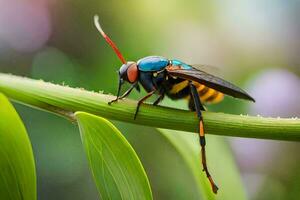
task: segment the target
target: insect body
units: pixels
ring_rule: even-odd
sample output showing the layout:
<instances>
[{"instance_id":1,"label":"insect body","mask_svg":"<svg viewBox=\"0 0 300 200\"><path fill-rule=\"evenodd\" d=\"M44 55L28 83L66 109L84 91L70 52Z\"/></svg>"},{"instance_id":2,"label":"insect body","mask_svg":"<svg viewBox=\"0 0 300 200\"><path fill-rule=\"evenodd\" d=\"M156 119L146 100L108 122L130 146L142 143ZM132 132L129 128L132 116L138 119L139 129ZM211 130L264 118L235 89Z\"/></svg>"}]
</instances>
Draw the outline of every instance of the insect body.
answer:
<instances>
[{"instance_id":1,"label":"insect body","mask_svg":"<svg viewBox=\"0 0 300 200\"><path fill-rule=\"evenodd\" d=\"M119 71L119 84L117 98L109 103L110 104L129 95L131 91L135 88L139 91L139 84L141 84L148 93L147 95L139 100L134 116L134 120L136 118L141 104L148 98L154 94L158 94L158 98L154 101L153 105L156 105L163 100L166 95L172 99L180 99L185 98L189 100L189 110L196 111L199 122L199 134L201 149L201 154L203 169L210 182L213 192L217 193L218 188L214 182L208 170L206 163L205 145L206 145L203 122L202 112L204 108L202 104L207 102L216 103L222 100L224 94L234 97L252 101L256 101L253 98L240 88L220 78L205 72L194 66L185 63L179 60L169 59L159 56L151 56L145 57L135 62L130 61L126 62L122 55L116 46L111 40L103 31L98 21L98 16L95 16L95 24L101 34L114 50L123 64ZM120 96L121 87L124 82L128 82L132 85L124 94Z\"/></svg>"},{"instance_id":2,"label":"insect body","mask_svg":"<svg viewBox=\"0 0 300 200\"><path fill-rule=\"evenodd\" d=\"M181 61L177 60L170 60L160 56L151 56L140 59L137 63L137 66L140 72L141 76L139 81L142 85L148 92L152 91L151 87L158 88L159 94L163 96L157 101L163 98L165 94L172 99L178 99L185 98L189 100L189 108L194 111L195 109L192 97L191 99L190 88L189 83L192 81L192 83L197 89L201 102L206 102L215 103L220 102L223 98L223 93L199 83L199 82L183 78L181 76L173 75L172 76L172 72L176 72L178 70L199 70L196 68L186 64ZM148 82L143 82L145 76L150 76L148 77L153 80ZM149 82L153 85L149 88Z\"/></svg>"}]
</instances>

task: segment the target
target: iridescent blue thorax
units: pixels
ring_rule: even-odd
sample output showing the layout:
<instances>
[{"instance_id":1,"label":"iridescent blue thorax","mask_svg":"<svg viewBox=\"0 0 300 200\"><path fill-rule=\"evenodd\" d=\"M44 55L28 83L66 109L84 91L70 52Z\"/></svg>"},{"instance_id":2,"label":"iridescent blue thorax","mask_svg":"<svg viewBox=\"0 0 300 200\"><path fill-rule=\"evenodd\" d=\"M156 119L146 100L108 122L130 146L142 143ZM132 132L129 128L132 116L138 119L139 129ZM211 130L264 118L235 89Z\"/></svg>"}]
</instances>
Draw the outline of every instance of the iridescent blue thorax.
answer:
<instances>
[{"instance_id":1,"label":"iridescent blue thorax","mask_svg":"<svg viewBox=\"0 0 300 200\"><path fill-rule=\"evenodd\" d=\"M193 68L191 66L186 64L179 60L173 59L174 60L170 60L160 56L147 56L149 57L145 57L137 61L138 68L140 71L149 72L158 71L162 70L169 65L171 65L175 67L178 66L182 68L183 69L189 69Z\"/></svg>"},{"instance_id":2,"label":"iridescent blue thorax","mask_svg":"<svg viewBox=\"0 0 300 200\"><path fill-rule=\"evenodd\" d=\"M150 71L159 71L165 68L169 64L169 60L163 57L159 56L147 56L149 57L145 57L137 61L138 69L141 71L149 72Z\"/></svg>"},{"instance_id":3,"label":"iridescent blue thorax","mask_svg":"<svg viewBox=\"0 0 300 200\"><path fill-rule=\"evenodd\" d=\"M181 69L187 69L185 70L191 69L193 68L189 65L179 60L174 59L170 61L170 64L174 67L179 66L177 67L181 67Z\"/></svg>"}]
</instances>

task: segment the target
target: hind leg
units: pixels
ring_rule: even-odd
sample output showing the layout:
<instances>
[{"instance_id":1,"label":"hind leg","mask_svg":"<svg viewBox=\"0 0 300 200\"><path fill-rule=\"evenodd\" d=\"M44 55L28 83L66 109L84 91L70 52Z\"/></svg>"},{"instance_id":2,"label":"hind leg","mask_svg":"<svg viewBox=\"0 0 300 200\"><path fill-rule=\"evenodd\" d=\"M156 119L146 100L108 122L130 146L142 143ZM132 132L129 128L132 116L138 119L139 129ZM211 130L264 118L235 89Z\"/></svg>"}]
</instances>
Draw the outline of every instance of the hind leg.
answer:
<instances>
[{"instance_id":1,"label":"hind leg","mask_svg":"<svg viewBox=\"0 0 300 200\"><path fill-rule=\"evenodd\" d=\"M204 172L205 170L206 175L210 182L212 189L214 193L217 193L218 188L214 182L208 170L206 160L206 156L205 147L206 143L205 138L203 123L203 119L201 111L202 108L203 110L203 107L201 103L199 95L195 86L191 83L193 82L189 82L190 87L191 91L191 95L194 103L194 107L196 111L199 121L199 134L201 149L201 154L203 169Z\"/></svg>"},{"instance_id":2,"label":"hind leg","mask_svg":"<svg viewBox=\"0 0 300 200\"><path fill-rule=\"evenodd\" d=\"M191 94L188 98L188 106L191 111L196 111L196 110L193 97ZM203 111L205 111L206 110L202 104L200 106L200 110Z\"/></svg>"}]
</instances>

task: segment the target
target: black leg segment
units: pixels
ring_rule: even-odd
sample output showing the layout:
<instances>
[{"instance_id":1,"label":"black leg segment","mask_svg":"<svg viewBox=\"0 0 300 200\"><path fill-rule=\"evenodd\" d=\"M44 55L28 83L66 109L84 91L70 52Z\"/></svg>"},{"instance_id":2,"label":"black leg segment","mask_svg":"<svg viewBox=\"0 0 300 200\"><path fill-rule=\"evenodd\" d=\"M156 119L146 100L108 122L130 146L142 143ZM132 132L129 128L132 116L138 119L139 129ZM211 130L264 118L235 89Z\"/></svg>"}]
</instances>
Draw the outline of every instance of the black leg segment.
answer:
<instances>
[{"instance_id":1,"label":"black leg segment","mask_svg":"<svg viewBox=\"0 0 300 200\"><path fill-rule=\"evenodd\" d=\"M164 98L164 94L160 94L159 96L153 103L154 106L158 105L163 99Z\"/></svg>"},{"instance_id":2,"label":"black leg segment","mask_svg":"<svg viewBox=\"0 0 300 200\"><path fill-rule=\"evenodd\" d=\"M118 98L121 99L122 99L128 96L131 92L136 86L135 84L133 85L131 85L131 86L128 90L124 92L125 93Z\"/></svg>"},{"instance_id":3,"label":"black leg segment","mask_svg":"<svg viewBox=\"0 0 300 200\"><path fill-rule=\"evenodd\" d=\"M128 96L134 88L138 87L138 85L137 84L133 84L133 86L132 84L128 90L124 92L124 94L119 97L119 92L118 90L118 95L116 99L113 100L108 103L109 105L114 102L119 101L117 100L122 99Z\"/></svg>"},{"instance_id":4,"label":"black leg segment","mask_svg":"<svg viewBox=\"0 0 300 200\"><path fill-rule=\"evenodd\" d=\"M165 92L164 88L161 88L159 94L159 96L153 103L154 106L158 105L164 98L165 96Z\"/></svg>"},{"instance_id":5,"label":"black leg segment","mask_svg":"<svg viewBox=\"0 0 300 200\"><path fill-rule=\"evenodd\" d=\"M120 95L121 89L122 83L123 85L123 80L121 79L119 79L119 82L117 95L116 99L112 100L113 101L108 102L109 105L114 102L118 101Z\"/></svg>"}]
</instances>

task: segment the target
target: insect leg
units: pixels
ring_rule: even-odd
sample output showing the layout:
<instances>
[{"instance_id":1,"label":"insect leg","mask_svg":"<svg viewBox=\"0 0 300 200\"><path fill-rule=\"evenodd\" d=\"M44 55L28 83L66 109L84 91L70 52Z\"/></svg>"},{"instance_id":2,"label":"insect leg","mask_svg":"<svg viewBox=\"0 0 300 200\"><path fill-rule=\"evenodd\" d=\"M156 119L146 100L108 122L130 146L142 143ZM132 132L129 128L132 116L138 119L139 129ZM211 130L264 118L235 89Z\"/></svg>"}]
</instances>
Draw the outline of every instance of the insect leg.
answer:
<instances>
[{"instance_id":1,"label":"insect leg","mask_svg":"<svg viewBox=\"0 0 300 200\"><path fill-rule=\"evenodd\" d=\"M118 98L121 99L122 99L128 96L131 92L136 86L134 83L132 86L131 84L131 86L128 90L124 92L125 93Z\"/></svg>"},{"instance_id":2,"label":"insect leg","mask_svg":"<svg viewBox=\"0 0 300 200\"><path fill-rule=\"evenodd\" d=\"M161 88L160 91L159 97L154 101L153 105L155 106L159 104L163 99L165 95L165 92L163 88Z\"/></svg>"},{"instance_id":3,"label":"insect leg","mask_svg":"<svg viewBox=\"0 0 300 200\"><path fill-rule=\"evenodd\" d=\"M158 98L154 101L153 105L155 106L159 104L163 99L165 95L164 93L162 94L160 94Z\"/></svg>"},{"instance_id":4,"label":"insect leg","mask_svg":"<svg viewBox=\"0 0 300 200\"><path fill-rule=\"evenodd\" d=\"M117 95L116 99L112 100L113 101L108 102L109 105L114 102L118 101L120 95L121 87L123 83L123 81L120 77L119 79L119 83L118 88Z\"/></svg>"},{"instance_id":5,"label":"insect leg","mask_svg":"<svg viewBox=\"0 0 300 200\"><path fill-rule=\"evenodd\" d=\"M136 111L134 117L134 119L136 119L139 109L140 105L147 99L151 96L153 95L156 90L154 90L150 92L145 96L139 100L137 106Z\"/></svg>"},{"instance_id":6,"label":"insect leg","mask_svg":"<svg viewBox=\"0 0 300 200\"><path fill-rule=\"evenodd\" d=\"M201 149L201 154L203 169L204 172L205 170L206 175L210 182L212 189L214 193L217 193L218 188L214 182L209 172L207 167L206 160L205 146L206 144L204 130L203 123L203 119L201 111L201 107L202 109L203 107L201 103L199 95L196 88L192 83L193 82L189 82L190 87L193 100L194 100L194 104L199 121L199 133Z\"/></svg>"},{"instance_id":7,"label":"insect leg","mask_svg":"<svg viewBox=\"0 0 300 200\"><path fill-rule=\"evenodd\" d=\"M137 83L132 85L131 86L128 90L124 92L124 94L119 97L117 97L117 98L113 100L108 103L109 105L114 102L119 101L117 100L122 99L126 97L130 94L133 89L138 87L138 84Z\"/></svg>"},{"instance_id":8,"label":"insect leg","mask_svg":"<svg viewBox=\"0 0 300 200\"><path fill-rule=\"evenodd\" d=\"M193 98L194 97L190 96L188 104L189 109L192 111L196 111ZM202 108L201 106L200 109L201 111L205 111L205 109L203 105L201 103Z\"/></svg>"},{"instance_id":9,"label":"insect leg","mask_svg":"<svg viewBox=\"0 0 300 200\"><path fill-rule=\"evenodd\" d=\"M113 100L108 103L109 105L114 102L119 101L117 100L122 99L126 97L130 94L132 90L135 86L131 86L126 92L125 90L125 93L119 97L117 97L117 98Z\"/></svg>"}]
</instances>

